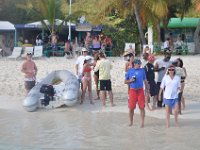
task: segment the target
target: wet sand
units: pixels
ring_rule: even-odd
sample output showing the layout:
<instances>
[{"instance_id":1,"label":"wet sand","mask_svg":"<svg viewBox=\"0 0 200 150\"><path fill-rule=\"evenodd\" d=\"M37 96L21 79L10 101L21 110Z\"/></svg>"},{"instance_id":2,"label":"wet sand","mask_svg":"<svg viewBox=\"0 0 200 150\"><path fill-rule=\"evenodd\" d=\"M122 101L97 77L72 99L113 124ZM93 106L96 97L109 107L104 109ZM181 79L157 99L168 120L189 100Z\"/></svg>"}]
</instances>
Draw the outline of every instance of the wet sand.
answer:
<instances>
[{"instance_id":1,"label":"wet sand","mask_svg":"<svg viewBox=\"0 0 200 150\"><path fill-rule=\"evenodd\" d=\"M82 106L78 104L74 107L69 108L65 107L57 109L53 109L49 108L45 109L41 109L32 113L23 111L20 101L17 103L13 103L11 108L5 108L6 103L10 103L17 100L13 98L9 98L8 102L4 102L4 106L1 106L0 111L0 149L38 149L52 149L83 150L94 150L92 149L101 150L109 150L113 149L120 150L127 150L131 148L144 150L155 149L162 149L166 150L170 149L193 150L198 150L200 145L199 141L200 125L200 120L192 119L180 119L180 128L174 127L174 120L171 118L171 127L168 129L165 128L165 123L164 119L160 119L149 117L145 117L145 128L139 128L139 116L135 115L133 127L128 127L127 113L113 112L106 112L101 108L99 108L101 102L96 102L94 107L88 103L82 104L89 109L88 110L78 109ZM17 105L17 108L12 107ZM2 96L1 98L1 104L2 102Z\"/></svg>"}]
</instances>

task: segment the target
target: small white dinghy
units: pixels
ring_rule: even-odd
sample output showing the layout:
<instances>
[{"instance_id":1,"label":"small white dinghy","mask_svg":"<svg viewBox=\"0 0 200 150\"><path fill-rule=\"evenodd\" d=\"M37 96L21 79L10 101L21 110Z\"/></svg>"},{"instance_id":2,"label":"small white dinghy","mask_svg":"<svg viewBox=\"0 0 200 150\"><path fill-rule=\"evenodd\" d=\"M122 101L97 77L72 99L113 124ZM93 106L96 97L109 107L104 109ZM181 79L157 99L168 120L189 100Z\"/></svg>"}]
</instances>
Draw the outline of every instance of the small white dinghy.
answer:
<instances>
[{"instance_id":1,"label":"small white dinghy","mask_svg":"<svg viewBox=\"0 0 200 150\"><path fill-rule=\"evenodd\" d=\"M62 92L59 93L59 100L63 101L64 104L68 106L72 106L78 101L79 93L79 82L74 74L69 71L65 70L56 70L58 71L54 71L49 74L40 82L35 85L28 94L23 102L23 105L26 110L27 111L31 112L36 110L37 109L41 106L41 102L40 98L44 97L44 94L40 93L40 88L41 90L42 85L47 84L52 85L55 80L63 82L63 87L64 85Z\"/></svg>"}]
</instances>

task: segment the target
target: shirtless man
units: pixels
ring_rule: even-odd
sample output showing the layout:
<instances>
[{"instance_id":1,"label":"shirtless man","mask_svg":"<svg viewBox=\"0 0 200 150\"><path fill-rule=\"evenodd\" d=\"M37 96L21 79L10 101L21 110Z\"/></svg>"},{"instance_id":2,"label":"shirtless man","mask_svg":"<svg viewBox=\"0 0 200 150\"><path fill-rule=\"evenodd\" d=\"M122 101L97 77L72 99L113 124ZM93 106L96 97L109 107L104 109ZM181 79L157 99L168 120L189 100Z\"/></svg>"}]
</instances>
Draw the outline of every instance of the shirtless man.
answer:
<instances>
[{"instance_id":1,"label":"shirtless man","mask_svg":"<svg viewBox=\"0 0 200 150\"><path fill-rule=\"evenodd\" d=\"M37 69L36 65L32 59L32 55L31 53L27 53L26 59L24 63L22 65L21 70L25 75L24 74L25 79L24 77L25 84L26 94L28 94L31 89L35 86L36 80Z\"/></svg>"}]
</instances>

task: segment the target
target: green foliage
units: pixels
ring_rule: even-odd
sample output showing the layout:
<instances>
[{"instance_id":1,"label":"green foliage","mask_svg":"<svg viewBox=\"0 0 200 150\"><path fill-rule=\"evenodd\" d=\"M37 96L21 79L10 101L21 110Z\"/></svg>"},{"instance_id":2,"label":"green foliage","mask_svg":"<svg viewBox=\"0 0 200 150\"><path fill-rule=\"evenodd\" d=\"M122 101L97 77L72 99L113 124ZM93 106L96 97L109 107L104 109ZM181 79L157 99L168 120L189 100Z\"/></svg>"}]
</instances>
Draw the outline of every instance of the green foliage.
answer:
<instances>
[{"instance_id":1,"label":"green foliage","mask_svg":"<svg viewBox=\"0 0 200 150\"><path fill-rule=\"evenodd\" d=\"M139 37L138 39L139 34L136 20L134 15L128 15L128 17L124 20L114 26L105 25L103 31L104 34L109 36L111 37L113 42L113 46L114 46L112 50L114 56L120 56L124 51L125 43L135 43L137 48L139 44ZM136 48L136 53L139 52L139 49Z\"/></svg>"},{"instance_id":2,"label":"green foliage","mask_svg":"<svg viewBox=\"0 0 200 150\"><path fill-rule=\"evenodd\" d=\"M31 16L33 15L28 15L25 10L19 9L21 8L15 7L18 3L22 3L25 1L23 0L5 0L2 4L1 2L0 11L0 20L10 21L11 22L15 24L18 24L27 23L27 20L30 20L30 16Z\"/></svg>"}]
</instances>

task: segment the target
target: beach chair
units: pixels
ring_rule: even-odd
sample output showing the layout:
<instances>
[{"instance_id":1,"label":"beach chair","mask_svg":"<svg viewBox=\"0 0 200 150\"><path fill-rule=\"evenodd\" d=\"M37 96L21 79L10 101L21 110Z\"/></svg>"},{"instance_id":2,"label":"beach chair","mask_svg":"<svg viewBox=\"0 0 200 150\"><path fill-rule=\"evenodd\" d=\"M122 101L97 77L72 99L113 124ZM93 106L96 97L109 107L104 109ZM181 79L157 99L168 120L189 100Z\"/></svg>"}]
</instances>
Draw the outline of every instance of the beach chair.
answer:
<instances>
[{"instance_id":1,"label":"beach chair","mask_svg":"<svg viewBox=\"0 0 200 150\"><path fill-rule=\"evenodd\" d=\"M21 55L24 59L27 55L27 53L32 53L33 55L33 47L24 47L24 53Z\"/></svg>"},{"instance_id":2,"label":"beach chair","mask_svg":"<svg viewBox=\"0 0 200 150\"><path fill-rule=\"evenodd\" d=\"M84 47L79 46L74 49L73 50L73 55L76 56L80 56L82 51L82 48Z\"/></svg>"},{"instance_id":3,"label":"beach chair","mask_svg":"<svg viewBox=\"0 0 200 150\"><path fill-rule=\"evenodd\" d=\"M23 47L14 47L12 54L6 58L12 59L16 59L15 60L21 56L22 48Z\"/></svg>"},{"instance_id":4,"label":"beach chair","mask_svg":"<svg viewBox=\"0 0 200 150\"><path fill-rule=\"evenodd\" d=\"M3 49L0 48L0 53L3 57L3 53L2 55L3 52Z\"/></svg>"},{"instance_id":5,"label":"beach chair","mask_svg":"<svg viewBox=\"0 0 200 150\"><path fill-rule=\"evenodd\" d=\"M153 52L154 48L152 44L148 45L149 44L145 44L144 46L143 44L143 53L142 51L143 55L146 50L149 51L149 54L153 54Z\"/></svg>"},{"instance_id":6,"label":"beach chair","mask_svg":"<svg viewBox=\"0 0 200 150\"><path fill-rule=\"evenodd\" d=\"M134 56L135 54L135 43L125 43L124 54L125 54L131 51L134 51Z\"/></svg>"},{"instance_id":7,"label":"beach chair","mask_svg":"<svg viewBox=\"0 0 200 150\"><path fill-rule=\"evenodd\" d=\"M43 46L36 46L35 45L34 50L33 58L42 57L43 55Z\"/></svg>"}]
</instances>

